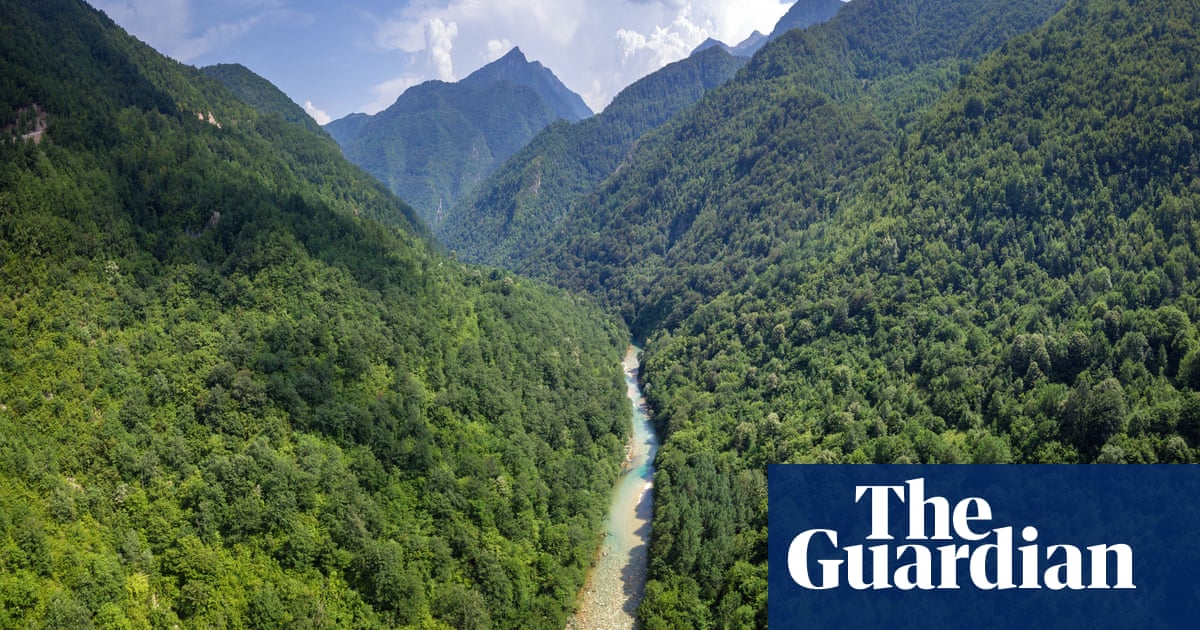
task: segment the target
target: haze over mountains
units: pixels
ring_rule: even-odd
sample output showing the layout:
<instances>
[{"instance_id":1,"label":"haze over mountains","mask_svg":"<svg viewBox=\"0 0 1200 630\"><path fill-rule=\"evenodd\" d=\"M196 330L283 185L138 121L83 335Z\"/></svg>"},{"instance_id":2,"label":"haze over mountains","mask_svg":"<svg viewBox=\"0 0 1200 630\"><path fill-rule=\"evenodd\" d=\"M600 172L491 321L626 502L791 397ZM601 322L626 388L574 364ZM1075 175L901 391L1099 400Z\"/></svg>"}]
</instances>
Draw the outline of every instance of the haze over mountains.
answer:
<instances>
[{"instance_id":1,"label":"haze over mountains","mask_svg":"<svg viewBox=\"0 0 1200 630\"><path fill-rule=\"evenodd\" d=\"M747 47L761 47L769 38L752 37L734 50L722 45L699 46L689 57L651 74L622 91L599 116L573 125L553 125L538 135L526 147L455 205L435 227L438 238L467 260L516 268L526 253L563 221L571 220L571 207L615 171L637 140L730 79L745 63ZM844 4L841 0L800 0L779 21L772 37L784 32L786 24L797 29L830 20Z\"/></svg>"},{"instance_id":2,"label":"haze over mountains","mask_svg":"<svg viewBox=\"0 0 1200 630\"><path fill-rule=\"evenodd\" d=\"M517 47L507 54L456 83L432 81L410 88L391 106L375 115L355 114L329 123L325 128L342 147L346 157L366 170L411 204L429 225L439 225L446 210L550 123L557 120L578 121L593 114L580 97L561 84L552 72L537 62L529 62Z\"/></svg>"},{"instance_id":3,"label":"haze over mountains","mask_svg":"<svg viewBox=\"0 0 1200 630\"><path fill-rule=\"evenodd\" d=\"M415 207L424 220L436 229L445 228L448 241L459 239L455 232L466 232L463 237L484 240L498 235L475 233L471 222L479 214L457 208L490 175L553 121L578 122L593 115L580 97L561 84L551 71L537 62L529 62L517 47L504 56L456 83L431 81L407 90L391 107L375 115L354 114L329 123L325 128L342 147L347 158L373 174ZM766 42L791 29L809 26L832 18L844 4L841 0L800 0L791 7L768 37L756 32L735 48L713 40L698 47L693 55L715 45L736 56L748 58ZM623 115L636 127L622 131L625 146L700 96L689 87L659 78L657 92L641 94L645 108L657 110L659 116ZM705 91L731 77L704 61L696 63L700 73L714 72L718 80L700 76ZM571 183L577 192L598 182L615 164L608 158L600 171L591 171L585 180ZM602 154L621 151L621 144L587 142L589 147ZM563 198L553 192L544 197L554 204ZM547 181L558 181L557 173L547 173ZM640 91L626 89L627 101ZM516 238L528 238L520 229ZM654 74L678 71L663 69ZM631 107L625 102L616 109Z\"/></svg>"},{"instance_id":4,"label":"haze over mountains","mask_svg":"<svg viewBox=\"0 0 1200 630\"><path fill-rule=\"evenodd\" d=\"M845 3L843 0L797 0L779 20L770 34L766 35L756 30L748 38L733 46L710 38L695 49L693 53L715 46L722 47L735 56L750 57L767 43L790 30L804 28L830 20L838 13Z\"/></svg>"},{"instance_id":5,"label":"haze over mountains","mask_svg":"<svg viewBox=\"0 0 1200 630\"><path fill-rule=\"evenodd\" d=\"M533 244L545 236L570 213L570 207L616 169L637 139L733 76L746 61L715 47L668 66L625 88L600 115L572 124L563 122L551 125L459 202L449 212L437 228L438 239L467 260L512 267Z\"/></svg>"},{"instance_id":6,"label":"haze over mountains","mask_svg":"<svg viewBox=\"0 0 1200 630\"><path fill-rule=\"evenodd\" d=\"M241 66L197 70L164 59L76 0L0 0L7 21L0 25L0 626L294 625L298 626L563 627L589 564L629 419L615 360L629 335L646 342L641 380L663 443L656 464L649 582L637 615L645 628L749 628L766 626L766 466L771 463L1195 463L1200 461L1200 45L1200 5L1186 0L853 0L828 21L777 35L748 60L711 46L628 87L603 113L570 123L571 99L511 82L534 66L518 56L460 84L428 84L374 119L346 118L329 132L359 139L381 163L425 159L403 181L428 194L434 228L384 186L353 166L266 83ZM427 134L400 133L373 146L362 131L390 120L426 121ZM486 94L514 127L478 126ZM468 266L462 258L514 270Z\"/></svg>"}]
</instances>

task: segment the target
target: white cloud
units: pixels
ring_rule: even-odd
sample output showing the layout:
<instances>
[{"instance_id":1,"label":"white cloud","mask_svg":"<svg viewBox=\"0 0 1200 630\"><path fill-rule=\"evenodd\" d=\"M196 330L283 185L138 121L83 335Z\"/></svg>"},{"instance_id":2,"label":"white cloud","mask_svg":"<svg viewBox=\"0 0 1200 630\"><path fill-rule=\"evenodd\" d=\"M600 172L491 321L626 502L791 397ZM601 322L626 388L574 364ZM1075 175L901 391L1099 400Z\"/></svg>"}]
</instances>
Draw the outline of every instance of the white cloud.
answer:
<instances>
[{"instance_id":1,"label":"white cloud","mask_svg":"<svg viewBox=\"0 0 1200 630\"><path fill-rule=\"evenodd\" d=\"M316 107L310 100L306 100L303 105L304 110L320 125L325 125L332 121L332 118L324 111Z\"/></svg>"},{"instance_id":2,"label":"white cloud","mask_svg":"<svg viewBox=\"0 0 1200 630\"><path fill-rule=\"evenodd\" d=\"M520 46L527 56L546 65L570 88L580 93L593 109L599 111L622 88L646 74L684 57L707 37L715 37L736 45L756 29L768 32L789 7L791 0L743 0L737 3L720 0L496 0L444 0L437 2L418 0L378 21L374 41L379 49L406 52L412 61L406 71L425 79L443 78L473 71L479 64L494 61L514 46Z\"/></svg>"},{"instance_id":3,"label":"white cloud","mask_svg":"<svg viewBox=\"0 0 1200 630\"><path fill-rule=\"evenodd\" d=\"M454 72L453 43L458 34L457 24L452 21L448 22L435 16L424 21L422 29L422 46L409 48L413 27L402 28L400 23L393 21L382 25L377 32L375 42L382 47L396 49L401 52L405 68L400 75L374 85L370 90L374 98L362 107L362 111L372 114L388 107L408 88L428 80L454 81L456 77Z\"/></svg>"},{"instance_id":4,"label":"white cloud","mask_svg":"<svg viewBox=\"0 0 1200 630\"><path fill-rule=\"evenodd\" d=\"M216 24L207 28L198 36L184 38L176 43L170 52L171 56L185 63L191 62L208 53L225 47L249 33L265 17L261 15L256 15L232 22Z\"/></svg>"},{"instance_id":5,"label":"white cloud","mask_svg":"<svg viewBox=\"0 0 1200 630\"><path fill-rule=\"evenodd\" d=\"M655 26L648 36L632 30L619 29L616 34L623 62L637 64L635 71L643 69L648 73L667 64L685 57L697 46L710 36L716 36L715 29L711 23L704 26L695 24L691 19L690 12L686 9L667 27Z\"/></svg>"},{"instance_id":6,"label":"white cloud","mask_svg":"<svg viewBox=\"0 0 1200 630\"><path fill-rule=\"evenodd\" d=\"M377 26L374 40L377 47L384 50L394 50L413 51L421 49L424 41L423 31L418 28L424 21L413 22L405 20L387 20Z\"/></svg>"},{"instance_id":7,"label":"white cloud","mask_svg":"<svg viewBox=\"0 0 1200 630\"><path fill-rule=\"evenodd\" d=\"M505 38L493 39L488 41L486 53L484 59L487 64L500 58L514 47L512 42Z\"/></svg>"},{"instance_id":8,"label":"white cloud","mask_svg":"<svg viewBox=\"0 0 1200 630\"><path fill-rule=\"evenodd\" d=\"M455 79L451 54L453 47L453 40L458 34L457 24L453 22L447 23L438 18L432 18L425 23L425 40L430 62L438 79L445 81L451 81Z\"/></svg>"},{"instance_id":9,"label":"white cloud","mask_svg":"<svg viewBox=\"0 0 1200 630\"><path fill-rule=\"evenodd\" d=\"M526 56L547 66L571 89L581 94L593 110L600 111L623 87L666 64L682 58L709 35L735 45L756 29L768 33L793 0L474 0L352 0L346 3L319 3L306 0L89 0L128 30L161 51L185 63L242 62L268 73L263 75L292 94L317 100L337 117L366 100L360 111L374 112L391 104L404 89L430 79L455 80L519 45Z\"/></svg>"}]
</instances>

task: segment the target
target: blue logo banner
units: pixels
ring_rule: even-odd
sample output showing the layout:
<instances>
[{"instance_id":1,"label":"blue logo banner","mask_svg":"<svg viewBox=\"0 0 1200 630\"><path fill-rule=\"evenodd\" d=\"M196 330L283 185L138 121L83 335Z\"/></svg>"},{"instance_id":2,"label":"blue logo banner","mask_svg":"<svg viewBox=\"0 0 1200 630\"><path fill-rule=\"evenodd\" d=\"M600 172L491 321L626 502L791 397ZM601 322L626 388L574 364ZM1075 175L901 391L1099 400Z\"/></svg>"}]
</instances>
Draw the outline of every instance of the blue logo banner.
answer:
<instances>
[{"instance_id":1,"label":"blue logo banner","mask_svg":"<svg viewBox=\"0 0 1200 630\"><path fill-rule=\"evenodd\" d=\"M771 628L962 628L979 629L1076 628L1200 628L1200 467L1132 465L774 465L769 466L768 556L769 564L768 620Z\"/></svg>"}]
</instances>

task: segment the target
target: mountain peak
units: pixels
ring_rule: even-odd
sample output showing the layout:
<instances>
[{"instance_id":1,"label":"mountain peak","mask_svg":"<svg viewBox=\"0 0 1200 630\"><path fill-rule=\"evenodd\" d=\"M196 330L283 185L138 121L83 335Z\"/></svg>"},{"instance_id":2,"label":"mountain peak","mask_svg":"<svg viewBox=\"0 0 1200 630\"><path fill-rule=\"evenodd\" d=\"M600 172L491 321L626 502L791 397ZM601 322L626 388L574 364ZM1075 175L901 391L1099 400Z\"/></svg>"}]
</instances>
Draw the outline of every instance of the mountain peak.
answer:
<instances>
[{"instance_id":1,"label":"mountain peak","mask_svg":"<svg viewBox=\"0 0 1200 630\"><path fill-rule=\"evenodd\" d=\"M529 63L524 53L520 50L519 46L514 46L511 50L501 57L498 61L518 61L524 63Z\"/></svg>"},{"instance_id":2,"label":"mountain peak","mask_svg":"<svg viewBox=\"0 0 1200 630\"><path fill-rule=\"evenodd\" d=\"M732 48L731 52L738 56L750 57L760 48L766 43L768 36L757 30L751 32L753 33L740 43Z\"/></svg>"},{"instance_id":3,"label":"mountain peak","mask_svg":"<svg viewBox=\"0 0 1200 630\"><path fill-rule=\"evenodd\" d=\"M507 81L528 87L536 91L558 116L570 121L577 121L594 115L580 97L563 85L552 71L538 61L529 61L519 47L514 46L510 51L500 58L476 70L460 82L465 85L487 85L503 81Z\"/></svg>"},{"instance_id":4,"label":"mountain peak","mask_svg":"<svg viewBox=\"0 0 1200 630\"><path fill-rule=\"evenodd\" d=\"M593 115L580 96L569 90L542 64L529 61L517 46L455 84L430 80L406 90L390 107L374 116L351 116L330 123L327 130L343 149L344 154L407 199L430 224L439 224L443 207L450 206L548 125L563 119L573 122Z\"/></svg>"},{"instance_id":5,"label":"mountain peak","mask_svg":"<svg viewBox=\"0 0 1200 630\"><path fill-rule=\"evenodd\" d=\"M539 70L545 70L544 66L537 62L530 62L519 47L515 46L502 56L476 70L460 81L465 84L486 84L504 80L510 80L521 83L518 77L525 76L533 76Z\"/></svg>"},{"instance_id":6,"label":"mountain peak","mask_svg":"<svg viewBox=\"0 0 1200 630\"><path fill-rule=\"evenodd\" d=\"M709 37L691 51L689 55L694 55L705 50L715 47L721 47L728 51L731 50L729 46L723 42L714 38Z\"/></svg>"},{"instance_id":7,"label":"mountain peak","mask_svg":"<svg viewBox=\"0 0 1200 630\"><path fill-rule=\"evenodd\" d=\"M689 53L693 55L714 47L720 47L730 54L741 57L751 57L762 45L766 43L767 36L756 30L744 40L735 46L731 46L719 40L712 38L708 38Z\"/></svg>"}]
</instances>

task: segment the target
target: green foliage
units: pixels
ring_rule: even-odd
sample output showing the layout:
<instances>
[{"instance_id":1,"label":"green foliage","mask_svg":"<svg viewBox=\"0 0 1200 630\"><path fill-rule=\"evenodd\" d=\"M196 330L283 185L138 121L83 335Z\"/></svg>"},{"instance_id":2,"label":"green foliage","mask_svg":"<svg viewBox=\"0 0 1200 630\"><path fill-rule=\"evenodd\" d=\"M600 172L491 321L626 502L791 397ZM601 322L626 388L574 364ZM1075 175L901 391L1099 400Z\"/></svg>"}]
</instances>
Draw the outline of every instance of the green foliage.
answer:
<instances>
[{"instance_id":1,"label":"green foliage","mask_svg":"<svg viewBox=\"0 0 1200 630\"><path fill-rule=\"evenodd\" d=\"M493 271L461 265L437 254L406 206L342 159L328 138L247 105L203 74L163 58L126 35L96 11L75 0L0 1L0 114L44 111L48 125L42 141L0 140L0 627L353 627L440 626L562 627L583 579L621 456L629 412L618 362L626 337L620 325L580 299Z\"/></svg>"},{"instance_id":2,"label":"green foliage","mask_svg":"<svg viewBox=\"0 0 1200 630\"><path fill-rule=\"evenodd\" d=\"M601 114L574 124L562 122L548 126L472 192L453 206L437 227L437 237L466 260L513 267L530 249L553 232L587 193L617 169L639 137L697 101L705 93L730 79L746 61L719 49L708 49L665 67L625 88Z\"/></svg>"},{"instance_id":3,"label":"green foliage","mask_svg":"<svg viewBox=\"0 0 1200 630\"><path fill-rule=\"evenodd\" d=\"M761 491L763 470L770 462L1193 462L1197 460L1200 262L1195 249L1200 166L1193 146L1200 114L1196 6L1188 2L1100 0L1006 2L855 0L828 24L786 34L762 49L738 76L642 139L618 170L569 209L553 230L518 253L517 269L599 296L645 338L644 391L665 441L658 457L650 584L638 614L647 626L749 626L764 622L765 505Z\"/></svg>"},{"instance_id":4,"label":"green foliage","mask_svg":"<svg viewBox=\"0 0 1200 630\"><path fill-rule=\"evenodd\" d=\"M946 94L911 112L881 116L881 103L852 125L897 123L897 131L874 135L878 157L836 179L825 169L799 180L816 186L772 199L746 184L721 199L721 208L762 208L760 212L730 211L683 252L639 258L654 243L630 228L624 241L585 241L612 250L631 248L602 286L621 286L611 278L629 278L649 303L606 292L647 330L644 390L666 439L661 451L650 565L657 590L649 591L641 613L646 622L690 609L691 579L716 625L744 625L737 608L764 591L738 586L738 561L765 562L765 503L745 506L744 493L723 492L731 477L760 472L770 462L1092 462L1119 463L1197 462L1195 373L1200 282L1195 233L1200 164L1190 145L1200 122L1200 85L1191 71L1200 53L1190 27L1200 16L1189 2L1074 1L1038 30L1012 39L967 71ZM775 168L780 177L797 176L832 139L809 132L792 140L828 138L786 165L766 154L754 168ZM796 114L814 117L842 99L851 107L871 100L869 84L861 96L811 95ZM673 281L693 292L670 309L655 311L653 286ZM703 280L693 266L664 264L704 246L718 263ZM771 64L807 38L803 32L762 52L747 73ZM667 169L657 185L686 190L692 181ZM748 256L743 223L768 236ZM874 38L885 51L876 68L903 57L901 48ZM626 179L597 193L598 205L629 187ZM647 275L648 261L665 266L677 279ZM906 89L926 92L918 64ZM664 144L676 155L701 149L685 144ZM697 197L685 194L665 198L681 208ZM736 173L738 153L729 151L724 169ZM806 218L788 224L789 207ZM831 35L808 31L808 42Z\"/></svg>"},{"instance_id":5,"label":"green foliage","mask_svg":"<svg viewBox=\"0 0 1200 630\"><path fill-rule=\"evenodd\" d=\"M869 2L846 5L835 21L804 30L789 31L764 48L736 79L707 94L696 106L643 137L625 165L578 204L545 237L528 247L515 268L566 287L592 292L621 313L637 334L648 334L660 325L672 329L701 303L775 263L792 234L835 213L841 202L843 189L876 167L902 135L900 130L956 82L972 60L1003 41L1002 35L1033 28L1062 4L1057 0L1041 0L1012 7L988 3L926 3Z\"/></svg>"}]
</instances>

